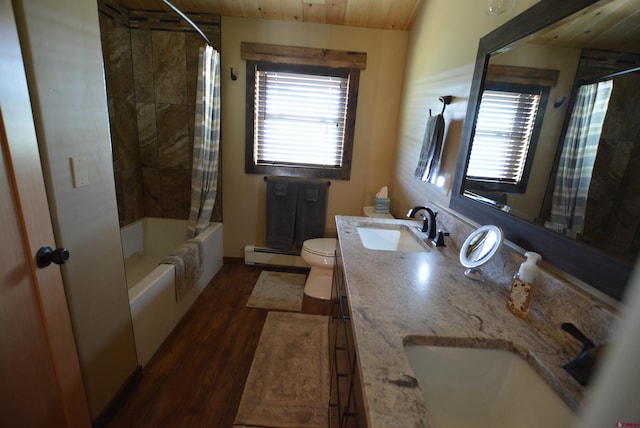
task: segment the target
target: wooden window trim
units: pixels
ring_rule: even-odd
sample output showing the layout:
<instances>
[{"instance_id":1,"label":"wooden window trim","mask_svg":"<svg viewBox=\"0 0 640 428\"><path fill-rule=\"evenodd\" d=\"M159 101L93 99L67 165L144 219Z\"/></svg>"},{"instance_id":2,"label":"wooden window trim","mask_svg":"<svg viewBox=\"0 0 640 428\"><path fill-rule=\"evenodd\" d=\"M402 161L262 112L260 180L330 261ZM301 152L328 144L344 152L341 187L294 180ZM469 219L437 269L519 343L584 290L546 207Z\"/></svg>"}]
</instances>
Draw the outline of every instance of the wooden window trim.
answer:
<instances>
[{"instance_id":1,"label":"wooden window trim","mask_svg":"<svg viewBox=\"0 0 640 428\"><path fill-rule=\"evenodd\" d=\"M241 47L241 58L247 61L246 68L245 133L245 173L259 174L349 180L351 168L360 72L366 66L366 53L362 53L321 49L259 44L242 42ZM285 64L290 71L295 72L301 66L309 66L349 70L349 87L347 113L344 138L342 166L338 168L316 167L296 167L261 165L256 165L253 158L254 118L254 92L256 71L261 64Z\"/></svg>"},{"instance_id":2,"label":"wooden window trim","mask_svg":"<svg viewBox=\"0 0 640 428\"><path fill-rule=\"evenodd\" d=\"M523 174L521 180L518 184L493 182L465 177L466 184L469 189L478 192L486 191L491 192L518 193L525 193L528 185L528 182L531 172L539 138L543 123L548 101L550 89L548 86L507 82L503 80L499 82L487 82L485 88L498 91L529 92L533 93L540 91L540 100L534 126L532 132L527 157L525 161Z\"/></svg>"},{"instance_id":3,"label":"wooden window trim","mask_svg":"<svg viewBox=\"0 0 640 428\"><path fill-rule=\"evenodd\" d=\"M487 69L486 82L497 82L508 83L532 86L551 87L556 87L560 72L557 70L532 68L528 67L511 66L495 64L490 64Z\"/></svg>"},{"instance_id":4,"label":"wooden window trim","mask_svg":"<svg viewBox=\"0 0 640 428\"><path fill-rule=\"evenodd\" d=\"M248 61L276 63L296 65L304 65L323 66L335 68L353 69L364 70L366 66L367 53L347 51L313 48L264 44L241 42L241 59Z\"/></svg>"}]
</instances>

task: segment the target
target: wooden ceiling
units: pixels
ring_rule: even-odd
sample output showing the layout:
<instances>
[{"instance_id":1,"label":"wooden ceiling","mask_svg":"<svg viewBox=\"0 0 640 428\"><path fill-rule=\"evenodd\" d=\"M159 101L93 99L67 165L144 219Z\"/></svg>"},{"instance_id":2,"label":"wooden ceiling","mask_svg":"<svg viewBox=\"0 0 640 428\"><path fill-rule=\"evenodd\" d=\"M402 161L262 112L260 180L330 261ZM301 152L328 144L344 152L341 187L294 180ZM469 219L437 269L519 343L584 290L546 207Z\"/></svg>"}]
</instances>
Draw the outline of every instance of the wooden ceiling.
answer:
<instances>
[{"instance_id":1,"label":"wooden ceiling","mask_svg":"<svg viewBox=\"0 0 640 428\"><path fill-rule=\"evenodd\" d=\"M418 11L426 0L169 0L185 13L208 13L226 16L343 25L394 30L409 30ZM604 0L532 36L529 41L535 43L561 45L571 47L579 46L598 49L640 52L640 0ZM128 9L137 10L169 11L168 7L160 0L120 0Z\"/></svg>"},{"instance_id":2,"label":"wooden ceiling","mask_svg":"<svg viewBox=\"0 0 640 428\"><path fill-rule=\"evenodd\" d=\"M185 13L208 13L234 17L257 18L312 23L333 24L392 30L409 30L416 15L424 0L172 0L173 4ZM160 0L120 0L127 8L135 10L152 10L157 11L168 10L167 6Z\"/></svg>"},{"instance_id":3,"label":"wooden ceiling","mask_svg":"<svg viewBox=\"0 0 640 428\"><path fill-rule=\"evenodd\" d=\"M599 2L535 34L528 41L534 43L570 47L575 47L636 53L640 53L640 0L612 0Z\"/></svg>"}]
</instances>

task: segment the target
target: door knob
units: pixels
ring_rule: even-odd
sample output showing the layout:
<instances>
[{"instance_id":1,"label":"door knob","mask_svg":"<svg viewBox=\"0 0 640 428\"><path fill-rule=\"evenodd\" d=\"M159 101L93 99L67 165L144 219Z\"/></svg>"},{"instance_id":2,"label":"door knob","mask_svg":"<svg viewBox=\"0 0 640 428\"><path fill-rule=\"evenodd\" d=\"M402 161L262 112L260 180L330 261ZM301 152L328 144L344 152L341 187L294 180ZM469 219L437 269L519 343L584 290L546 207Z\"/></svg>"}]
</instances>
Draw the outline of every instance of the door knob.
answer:
<instances>
[{"instance_id":1,"label":"door knob","mask_svg":"<svg viewBox=\"0 0 640 428\"><path fill-rule=\"evenodd\" d=\"M44 246L39 249L36 255L36 263L39 268L44 268L48 266L52 263L59 264L57 265L65 264L69 259L70 255L69 251L65 248L58 248L54 250L47 246Z\"/></svg>"}]
</instances>

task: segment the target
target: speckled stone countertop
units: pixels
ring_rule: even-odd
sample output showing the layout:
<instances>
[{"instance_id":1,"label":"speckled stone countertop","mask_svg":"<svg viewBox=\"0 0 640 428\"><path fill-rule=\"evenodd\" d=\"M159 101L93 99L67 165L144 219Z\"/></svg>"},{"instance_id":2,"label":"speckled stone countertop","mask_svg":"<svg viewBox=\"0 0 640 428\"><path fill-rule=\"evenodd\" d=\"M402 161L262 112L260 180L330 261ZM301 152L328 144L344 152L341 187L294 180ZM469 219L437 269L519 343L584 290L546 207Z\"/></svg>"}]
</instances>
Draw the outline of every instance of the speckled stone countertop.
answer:
<instances>
[{"instance_id":1,"label":"speckled stone countertop","mask_svg":"<svg viewBox=\"0 0 640 428\"><path fill-rule=\"evenodd\" d=\"M404 350L404 344L430 344L505 348L519 353L540 373L574 411L579 408L586 391L560 367L578 355L582 345L559 328L562 322L573 322L598 343L605 340L613 315L600 304L564 286L544 284L534 297L529 318L523 320L510 313L506 307L511 277L520 260L504 261L511 258L502 256L482 269L487 279L482 283L465 278L459 259L460 242L447 237L447 247L443 248L425 242L425 252L402 252L371 250L363 246L357 231L358 225L373 225L392 228L407 224L419 237L424 238L413 226L421 223L413 221L337 216L336 222L352 319L352 323L369 427L430 427L431 423L428 409Z\"/></svg>"}]
</instances>

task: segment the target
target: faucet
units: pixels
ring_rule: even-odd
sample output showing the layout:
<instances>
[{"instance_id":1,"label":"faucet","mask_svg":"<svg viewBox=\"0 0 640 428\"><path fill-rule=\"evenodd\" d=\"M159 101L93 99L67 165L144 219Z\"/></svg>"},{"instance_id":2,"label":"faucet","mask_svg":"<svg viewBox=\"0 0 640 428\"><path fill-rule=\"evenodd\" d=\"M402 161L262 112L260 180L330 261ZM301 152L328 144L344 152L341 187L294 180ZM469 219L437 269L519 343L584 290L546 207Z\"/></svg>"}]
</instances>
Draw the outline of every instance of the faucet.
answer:
<instances>
[{"instance_id":1,"label":"faucet","mask_svg":"<svg viewBox=\"0 0 640 428\"><path fill-rule=\"evenodd\" d=\"M407 217L414 218L415 214L422 210L427 214L421 213L420 215L423 220L423 224L419 231L427 233L427 238L432 239L436 238L436 220L437 212L434 213L431 209L421 206L417 206L410 209L407 214Z\"/></svg>"},{"instance_id":2,"label":"faucet","mask_svg":"<svg viewBox=\"0 0 640 428\"><path fill-rule=\"evenodd\" d=\"M588 384L597 361L604 348L605 345L596 345L589 339L572 323L563 323L561 326L562 330L566 331L577 339L583 344L583 348L576 358L568 363L562 366L577 382L584 386Z\"/></svg>"}]
</instances>

